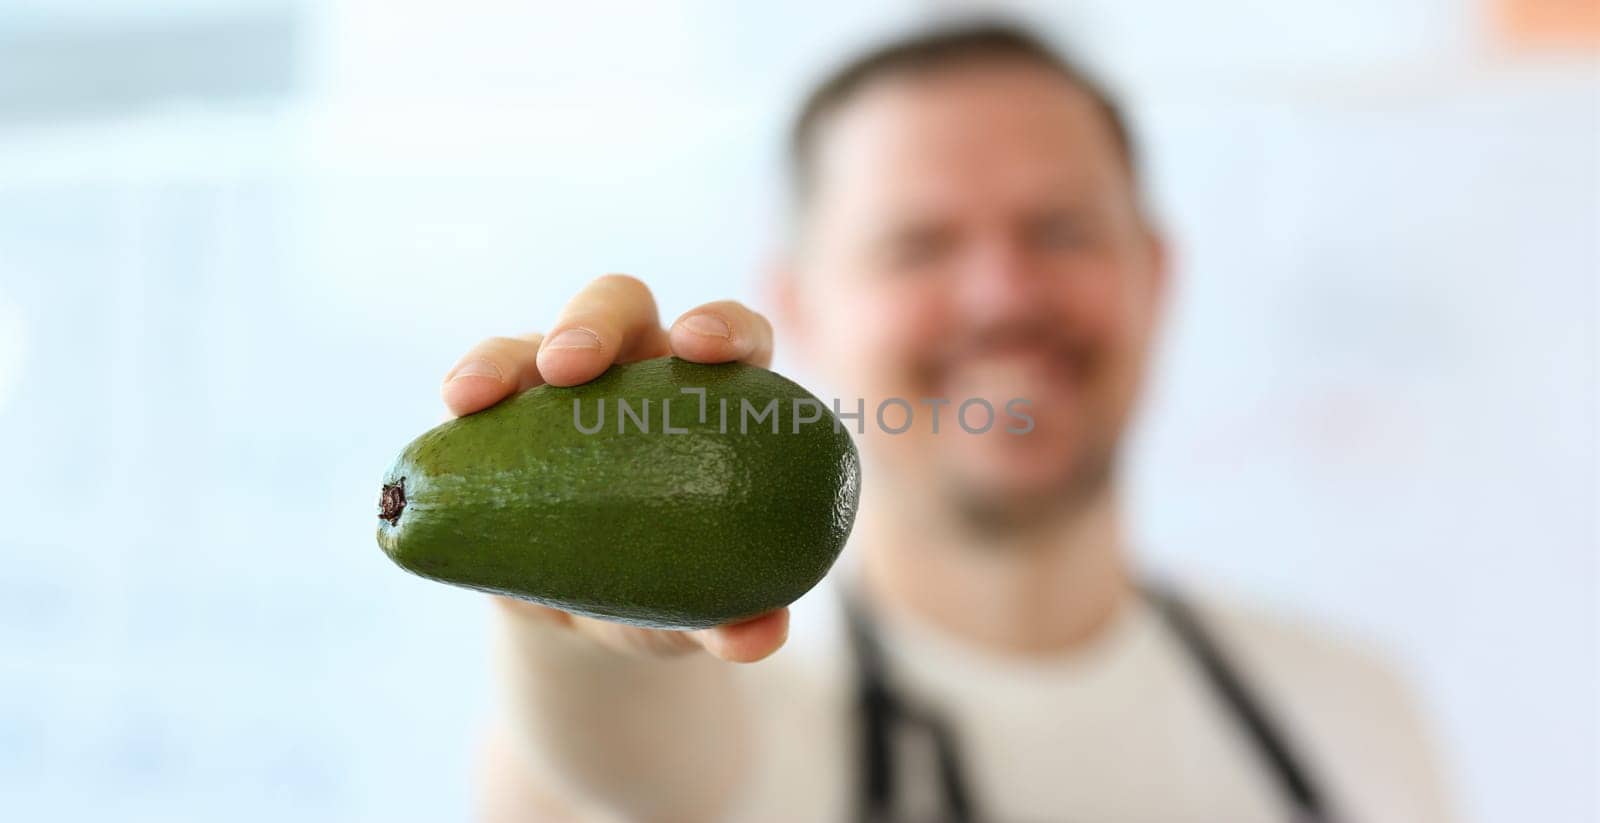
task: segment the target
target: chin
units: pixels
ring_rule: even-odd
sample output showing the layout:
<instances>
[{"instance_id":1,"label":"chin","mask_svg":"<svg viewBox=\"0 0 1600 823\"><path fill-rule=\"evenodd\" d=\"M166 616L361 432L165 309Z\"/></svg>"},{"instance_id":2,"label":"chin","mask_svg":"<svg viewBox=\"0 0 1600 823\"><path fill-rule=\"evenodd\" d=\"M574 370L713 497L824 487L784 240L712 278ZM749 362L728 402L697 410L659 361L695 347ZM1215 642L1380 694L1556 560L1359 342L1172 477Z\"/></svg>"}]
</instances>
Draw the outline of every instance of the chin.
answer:
<instances>
[{"instance_id":1,"label":"chin","mask_svg":"<svg viewBox=\"0 0 1600 823\"><path fill-rule=\"evenodd\" d=\"M993 487L963 486L946 497L950 508L969 531L1001 537L1024 534L1046 528L1058 522L1076 508L1072 498L1057 489L1020 491L1016 490L1001 490Z\"/></svg>"},{"instance_id":2,"label":"chin","mask_svg":"<svg viewBox=\"0 0 1600 823\"><path fill-rule=\"evenodd\" d=\"M946 467L952 475L962 478L966 485L1024 496L1047 493L1071 485L1071 477L1082 471L1092 451L1079 438L1067 436L1068 432L1058 431L1054 437L1040 432L1029 435L994 435L964 439L946 454Z\"/></svg>"},{"instance_id":3,"label":"chin","mask_svg":"<svg viewBox=\"0 0 1600 823\"><path fill-rule=\"evenodd\" d=\"M969 522L986 530L1016 531L1056 520L1082 508L1105 491L1112 479L1112 461L1109 454L1097 451L1082 453L1065 450L1023 455L990 456L980 460L963 460L960 466L946 466L948 496L955 509Z\"/></svg>"}]
</instances>

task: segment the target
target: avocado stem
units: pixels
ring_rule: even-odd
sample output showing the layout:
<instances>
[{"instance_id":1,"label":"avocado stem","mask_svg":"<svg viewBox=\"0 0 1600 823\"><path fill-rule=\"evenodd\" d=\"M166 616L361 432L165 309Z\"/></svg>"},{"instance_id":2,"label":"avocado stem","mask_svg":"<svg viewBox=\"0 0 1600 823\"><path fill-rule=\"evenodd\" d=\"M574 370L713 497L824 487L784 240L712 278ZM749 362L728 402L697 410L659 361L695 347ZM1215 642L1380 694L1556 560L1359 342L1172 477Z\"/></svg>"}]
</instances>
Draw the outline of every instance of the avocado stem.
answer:
<instances>
[{"instance_id":1,"label":"avocado stem","mask_svg":"<svg viewBox=\"0 0 1600 823\"><path fill-rule=\"evenodd\" d=\"M380 498L380 510L379 517L393 526L397 525L398 520L406 505L406 500L404 486L406 478L402 477L396 483L386 484L382 487Z\"/></svg>"}]
</instances>

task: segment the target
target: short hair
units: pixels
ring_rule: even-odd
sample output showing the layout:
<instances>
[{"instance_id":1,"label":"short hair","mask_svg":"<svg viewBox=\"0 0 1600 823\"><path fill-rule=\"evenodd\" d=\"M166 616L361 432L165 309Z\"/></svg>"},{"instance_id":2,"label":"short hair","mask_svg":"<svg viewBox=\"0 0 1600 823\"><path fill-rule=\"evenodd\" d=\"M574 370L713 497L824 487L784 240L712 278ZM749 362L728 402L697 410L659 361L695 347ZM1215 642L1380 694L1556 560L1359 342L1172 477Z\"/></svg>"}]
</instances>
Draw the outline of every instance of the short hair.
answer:
<instances>
[{"instance_id":1,"label":"short hair","mask_svg":"<svg viewBox=\"0 0 1600 823\"><path fill-rule=\"evenodd\" d=\"M886 78L920 74L962 63L1004 60L1027 62L1048 69L1087 94L1110 128L1122 160L1131 177L1138 180L1135 147L1131 130L1115 98L1090 74L1031 30L1012 22L990 20L948 25L924 30L887 41L840 66L807 95L789 132L788 161L791 193L797 205L808 199L813 188L817 142L829 119L872 83Z\"/></svg>"}]
</instances>

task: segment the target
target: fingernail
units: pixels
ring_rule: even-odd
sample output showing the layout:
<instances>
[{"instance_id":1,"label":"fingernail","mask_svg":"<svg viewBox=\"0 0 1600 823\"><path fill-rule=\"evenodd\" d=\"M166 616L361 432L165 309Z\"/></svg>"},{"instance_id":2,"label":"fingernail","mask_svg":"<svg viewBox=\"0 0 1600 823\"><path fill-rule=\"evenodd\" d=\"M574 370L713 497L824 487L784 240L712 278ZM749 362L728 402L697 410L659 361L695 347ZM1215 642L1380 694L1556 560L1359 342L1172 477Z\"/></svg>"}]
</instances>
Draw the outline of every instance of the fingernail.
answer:
<instances>
[{"instance_id":1,"label":"fingernail","mask_svg":"<svg viewBox=\"0 0 1600 823\"><path fill-rule=\"evenodd\" d=\"M545 341L543 348L547 350L552 349L601 349L601 342L595 333L583 328L572 328L563 331Z\"/></svg>"},{"instance_id":2,"label":"fingernail","mask_svg":"<svg viewBox=\"0 0 1600 823\"><path fill-rule=\"evenodd\" d=\"M502 379L502 373L499 367L491 361L478 359L474 359L460 365L449 375L449 382L468 376L483 376L498 380Z\"/></svg>"},{"instance_id":3,"label":"fingernail","mask_svg":"<svg viewBox=\"0 0 1600 823\"><path fill-rule=\"evenodd\" d=\"M731 337L731 330L728 324L720 318L713 315L690 315L679 324L689 331L699 335L727 339Z\"/></svg>"}]
</instances>

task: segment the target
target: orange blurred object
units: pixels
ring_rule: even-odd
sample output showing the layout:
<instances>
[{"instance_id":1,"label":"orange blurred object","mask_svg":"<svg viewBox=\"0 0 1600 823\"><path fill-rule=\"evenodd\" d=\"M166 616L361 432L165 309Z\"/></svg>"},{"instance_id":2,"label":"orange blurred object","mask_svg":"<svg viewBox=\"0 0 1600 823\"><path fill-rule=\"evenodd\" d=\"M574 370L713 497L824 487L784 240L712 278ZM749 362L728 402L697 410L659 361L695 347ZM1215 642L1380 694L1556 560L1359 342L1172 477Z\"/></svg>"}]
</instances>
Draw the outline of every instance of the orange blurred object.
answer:
<instances>
[{"instance_id":1,"label":"orange blurred object","mask_svg":"<svg viewBox=\"0 0 1600 823\"><path fill-rule=\"evenodd\" d=\"M1519 48L1600 51L1600 0L1492 0L1492 25L1497 40Z\"/></svg>"}]
</instances>

